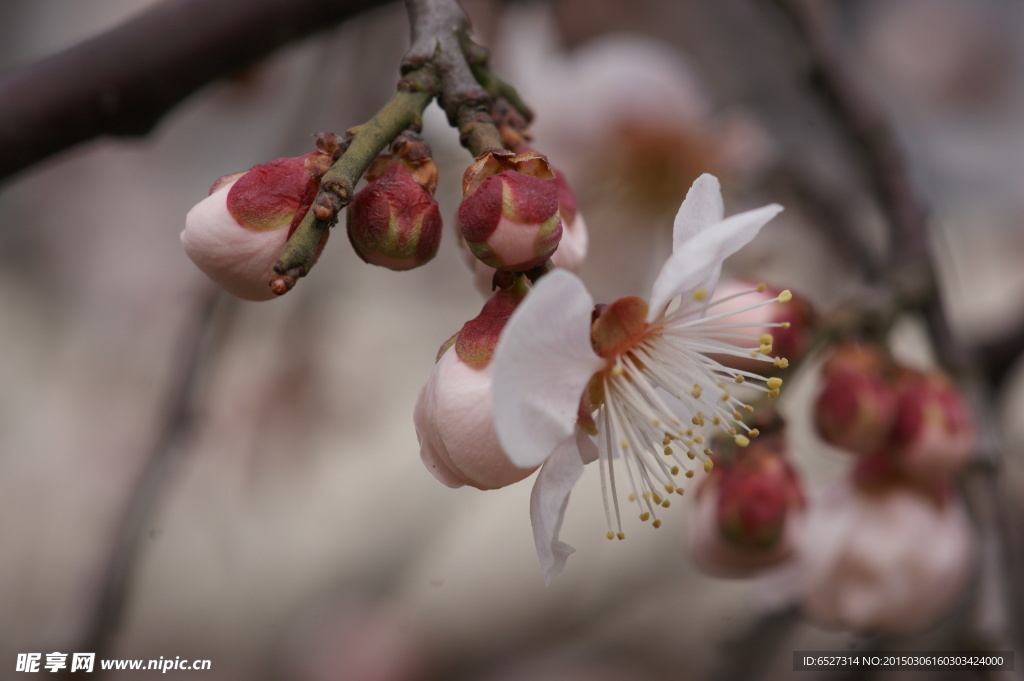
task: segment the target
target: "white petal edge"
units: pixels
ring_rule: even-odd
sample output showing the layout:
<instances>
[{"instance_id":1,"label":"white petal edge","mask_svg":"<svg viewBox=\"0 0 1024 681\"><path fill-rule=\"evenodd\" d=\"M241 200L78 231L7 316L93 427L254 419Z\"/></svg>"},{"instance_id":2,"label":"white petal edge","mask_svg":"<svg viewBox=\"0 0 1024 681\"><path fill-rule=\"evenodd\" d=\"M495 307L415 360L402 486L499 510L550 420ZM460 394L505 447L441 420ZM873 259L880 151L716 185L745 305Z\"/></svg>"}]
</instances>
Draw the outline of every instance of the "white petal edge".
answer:
<instances>
[{"instance_id":1,"label":"white petal edge","mask_svg":"<svg viewBox=\"0 0 1024 681\"><path fill-rule=\"evenodd\" d=\"M661 316L666 306L679 294L691 295L698 287L704 288L710 298L717 283L723 261L751 241L766 223L784 209L777 204L771 204L761 208L734 215L682 243L668 259L659 274L652 288L648 321L652 321Z\"/></svg>"},{"instance_id":2,"label":"white petal edge","mask_svg":"<svg viewBox=\"0 0 1024 681\"><path fill-rule=\"evenodd\" d=\"M546 587L564 569L568 556L574 552L574 548L558 539L572 489L583 473L585 463L597 459L597 450L592 440L581 431L577 431L561 442L541 469L531 493L530 514L536 548Z\"/></svg>"},{"instance_id":3,"label":"white petal edge","mask_svg":"<svg viewBox=\"0 0 1024 681\"><path fill-rule=\"evenodd\" d=\"M493 359L493 397L495 425L499 441L513 463L524 468L538 465L548 458L564 439L572 434L577 418L580 398L591 376L602 368L604 363L592 350L590 335L593 300L580 280L574 275L563 270L555 270L543 277L513 313L502 334Z\"/></svg>"},{"instance_id":4,"label":"white petal edge","mask_svg":"<svg viewBox=\"0 0 1024 681\"><path fill-rule=\"evenodd\" d=\"M719 180L715 176L705 173L696 179L689 190L676 215L673 230L673 251L678 250L683 243L724 220L724 207Z\"/></svg>"}]
</instances>

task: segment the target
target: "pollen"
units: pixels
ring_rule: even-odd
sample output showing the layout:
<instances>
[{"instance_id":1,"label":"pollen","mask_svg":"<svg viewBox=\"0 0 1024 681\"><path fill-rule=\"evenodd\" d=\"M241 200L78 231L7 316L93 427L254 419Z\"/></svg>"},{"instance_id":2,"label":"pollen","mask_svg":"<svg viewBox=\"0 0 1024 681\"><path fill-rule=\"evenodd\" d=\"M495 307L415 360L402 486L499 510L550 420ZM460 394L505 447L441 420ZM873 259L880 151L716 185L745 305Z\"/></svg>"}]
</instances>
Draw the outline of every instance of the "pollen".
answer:
<instances>
[{"instance_id":1,"label":"pollen","mask_svg":"<svg viewBox=\"0 0 1024 681\"><path fill-rule=\"evenodd\" d=\"M705 473L709 473L713 469L714 465L712 458L706 458L703 465Z\"/></svg>"},{"instance_id":2,"label":"pollen","mask_svg":"<svg viewBox=\"0 0 1024 681\"><path fill-rule=\"evenodd\" d=\"M738 435L733 439L737 445L741 447L745 447L749 446L750 442L749 438L743 435ZM710 459L707 460L710 461Z\"/></svg>"},{"instance_id":3,"label":"pollen","mask_svg":"<svg viewBox=\"0 0 1024 681\"><path fill-rule=\"evenodd\" d=\"M783 382L781 378L775 377L767 379L766 384L769 389L776 389L780 388Z\"/></svg>"},{"instance_id":4,"label":"pollen","mask_svg":"<svg viewBox=\"0 0 1024 681\"><path fill-rule=\"evenodd\" d=\"M755 428L754 428L749 431L749 436L752 437L756 437L760 435L760 433L759 429Z\"/></svg>"},{"instance_id":5,"label":"pollen","mask_svg":"<svg viewBox=\"0 0 1024 681\"><path fill-rule=\"evenodd\" d=\"M789 364L788 359L781 357L776 357L773 361L774 366L778 368L788 368Z\"/></svg>"},{"instance_id":6,"label":"pollen","mask_svg":"<svg viewBox=\"0 0 1024 681\"><path fill-rule=\"evenodd\" d=\"M774 339L772 335L768 333L764 333L759 336L759 342L764 345L771 345Z\"/></svg>"},{"instance_id":7,"label":"pollen","mask_svg":"<svg viewBox=\"0 0 1024 681\"><path fill-rule=\"evenodd\" d=\"M778 297L779 302L784 303L790 302L792 299L792 293L788 289L781 292Z\"/></svg>"}]
</instances>

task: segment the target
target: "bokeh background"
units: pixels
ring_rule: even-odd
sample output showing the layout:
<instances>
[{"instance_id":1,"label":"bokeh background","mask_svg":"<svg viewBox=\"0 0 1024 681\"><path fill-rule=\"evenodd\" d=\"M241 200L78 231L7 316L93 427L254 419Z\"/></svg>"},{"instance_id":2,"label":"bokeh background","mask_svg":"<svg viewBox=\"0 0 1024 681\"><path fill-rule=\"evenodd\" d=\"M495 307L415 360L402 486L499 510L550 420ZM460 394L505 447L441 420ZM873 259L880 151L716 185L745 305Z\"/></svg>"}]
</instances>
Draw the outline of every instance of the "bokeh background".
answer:
<instances>
[{"instance_id":1,"label":"bokeh background","mask_svg":"<svg viewBox=\"0 0 1024 681\"><path fill-rule=\"evenodd\" d=\"M0 185L0 676L8 678L18 652L83 651L115 556L131 556L120 620L111 626L111 658L210 658L212 671L167 673L164 678L407 681L438 679L620 680L729 678L739 660L745 678L790 678L791 651L876 644L870 634L825 630L773 602L761 583L716 580L698 573L685 549L686 505L673 509L658 532L637 526L625 542L606 543L597 472L589 470L574 492L561 536L578 549L564 573L545 589L537 564L528 517L529 482L490 492L444 488L421 466L411 413L439 346L483 304L448 231L436 261L414 272L394 273L363 264L336 232L315 270L283 299L255 305L219 295L183 254L177 238L187 212L217 177L278 157L306 153L317 130L341 131L368 118L391 95L409 35L404 9L388 4L296 45L186 100L143 140L95 140L44 162ZM857 293L859 277L848 250L804 197L828 196L869 254L883 249L881 218L832 124L806 87L801 56L770 3L747 0L568 0L540 3L464 2L496 66L537 111L536 145L569 175L590 228L591 253L581 274L598 300L646 292L671 245L671 219L690 182L704 170L721 176L729 213L778 200L788 210L727 265L728 270L799 290L822 308ZM937 261L956 334L971 344L995 338L1024 318L1024 8L1010 0L867 0L826 3L843 47L864 83L884 104L932 213ZM13 68L96 35L154 3L137 0L7 0L0 9L0 68ZM793 456L811 489L843 475L849 460L816 439L807 413L817 382L813 357L797 369L784 399ZM994 409L1004 459L999 480L1010 499L1021 490L1020 370L1010 370ZM883 643L913 650L969 646L980 585L975 579L945 621ZM442 174L438 197L449 228L468 156L436 109L425 128ZM895 340L904 362L925 366L931 360L919 325L908 319ZM1009 537L1020 540L1022 509L1018 500L1002 507ZM1021 596L1014 589L998 594L1012 615L1021 615Z\"/></svg>"}]
</instances>

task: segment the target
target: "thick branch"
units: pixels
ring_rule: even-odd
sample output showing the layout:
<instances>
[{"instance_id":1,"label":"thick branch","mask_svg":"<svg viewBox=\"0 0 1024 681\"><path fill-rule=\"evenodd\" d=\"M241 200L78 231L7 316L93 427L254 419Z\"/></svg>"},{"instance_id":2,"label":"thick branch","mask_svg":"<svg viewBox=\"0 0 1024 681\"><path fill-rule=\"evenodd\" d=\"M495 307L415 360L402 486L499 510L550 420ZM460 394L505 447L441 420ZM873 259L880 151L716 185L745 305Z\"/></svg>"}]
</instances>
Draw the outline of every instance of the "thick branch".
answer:
<instances>
[{"instance_id":1,"label":"thick branch","mask_svg":"<svg viewBox=\"0 0 1024 681\"><path fill-rule=\"evenodd\" d=\"M417 68L428 62L433 62L440 79L439 102L448 115L449 123L460 130L460 140L475 156L490 148L503 148L501 137L491 118L491 98L475 77L463 48L468 42L469 20L456 0L406 0L412 32L412 45L403 60L403 72Z\"/></svg>"},{"instance_id":2,"label":"thick branch","mask_svg":"<svg viewBox=\"0 0 1024 681\"><path fill-rule=\"evenodd\" d=\"M203 85L242 70L284 44L333 25L371 7L383 4L383 0L176 0L164 2L116 28L52 56L4 73L0 80L0 180L43 159L79 143L103 135L146 135L169 110Z\"/></svg>"}]
</instances>

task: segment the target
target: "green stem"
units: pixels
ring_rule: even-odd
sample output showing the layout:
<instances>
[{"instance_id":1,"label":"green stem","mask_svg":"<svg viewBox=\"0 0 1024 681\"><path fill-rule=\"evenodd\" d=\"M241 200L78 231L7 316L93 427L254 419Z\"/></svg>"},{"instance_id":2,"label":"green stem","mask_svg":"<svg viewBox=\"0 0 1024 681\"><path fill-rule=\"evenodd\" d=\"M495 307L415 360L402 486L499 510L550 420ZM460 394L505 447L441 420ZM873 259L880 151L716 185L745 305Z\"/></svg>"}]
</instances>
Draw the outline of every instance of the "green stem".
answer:
<instances>
[{"instance_id":1,"label":"green stem","mask_svg":"<svg viewBox=\"0 0 1024 681\"><path fill-rule=\"evenodd\" d=\"M318 248L325 232L336 223L341 210L351 202L356 184L379 153L405 129L412 127L420 130L422 112L435 96L436 80L429 66L424 66L407 74L400 82L398 91L386 105L367 122L348 131L351 136L346 150L321 179L319 194L286 244L275 266L269 285L279 296L293 287L297 279L307 274L315 261Z\"/></svg>"}]
</instances>

